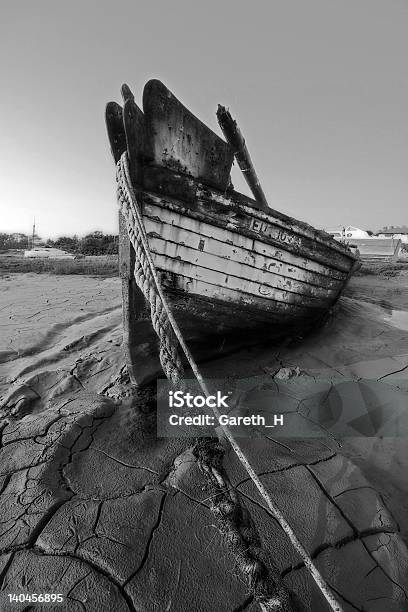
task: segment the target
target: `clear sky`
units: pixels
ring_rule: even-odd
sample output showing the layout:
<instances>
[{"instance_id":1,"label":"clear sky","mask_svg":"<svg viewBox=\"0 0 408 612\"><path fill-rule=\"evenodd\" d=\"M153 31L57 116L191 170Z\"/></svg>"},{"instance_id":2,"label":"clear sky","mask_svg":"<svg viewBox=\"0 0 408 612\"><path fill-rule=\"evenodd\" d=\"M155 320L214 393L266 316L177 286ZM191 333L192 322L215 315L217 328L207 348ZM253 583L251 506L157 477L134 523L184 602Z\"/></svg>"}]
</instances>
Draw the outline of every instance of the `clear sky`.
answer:
<instances>
[{"instance_id":1,"label":"clear sky","mask_svg":"<svg viewBox=\"0 0 408 612\"><path fill-rule=\"evenodd\" d=\"M44 238L67 234L84 234L95 229L117 232L114 170L105 133L104 106L111 99L120 100L120 84L128 82L140 104L143 85L149 78L159 78L200 118L218 132L215 114L218 102L228 106L239 122L271 206L320 227L350 223L373 231L384 225L408 224L408 0L201 0L173 0L169 1L105 0L21 0L2 4L0 34L1 113L0 118L0 231L29 231L35 214L39 234ZM244 185L236 168L232 179L237 188Z\"/></svg>"}]
</instances>

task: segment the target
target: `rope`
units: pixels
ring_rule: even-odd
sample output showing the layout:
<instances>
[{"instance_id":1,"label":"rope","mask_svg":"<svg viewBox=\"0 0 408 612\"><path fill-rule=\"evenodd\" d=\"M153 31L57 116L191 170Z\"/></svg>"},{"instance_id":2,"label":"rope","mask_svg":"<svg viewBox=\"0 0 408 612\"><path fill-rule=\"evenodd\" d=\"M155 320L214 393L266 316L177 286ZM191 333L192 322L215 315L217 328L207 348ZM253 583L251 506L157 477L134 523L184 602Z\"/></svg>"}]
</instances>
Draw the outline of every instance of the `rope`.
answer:
<instances>
[{"instance_id":1,"label":"rope","mask_svg":"<svg viewBox=\"0 0 408 612\"><path fill-rule=\"evenodd\" d=\"M180 385L183 377L183 366L177 348L177 343L173 333L174 328L172 319L167 314L165 300L151 256L146 233L139 209L136 203L136 198L130 182L128 163L126 153L124 153L119 161L117 166L118 200L121 210L126 222L130 240L135 251L135 262L134 277L137 285L150 305L152 325L159 339L159 355L161 364L166 377L176 385Z\"/></svg>"},{"instance_id":2,"label":"rope","mask_svg":"<svg viewBox=\"0 0 408 612\"><path fill-rule=\"evenodd\" d=\"M126 150L117 163L118 200L121 211L126 221L130 240L136 253L136 262L134 274L136 282L150 304L153 326L159 338L160 344L160 360L167 378L176 384L180 384L183 376L183 369L176 345L177 340L206 398L211 394L191 353L185 342L179 327L171 311L161 286L150 250L147 236L135 192L131 184L128 161ZM244 453L238 444L228 426L221 425L222 430L243 466L264 500L271 514L278 522L309 571L333 612L343 612L342 608L329 587L279 508L274 502ZM221 414L217 408L213 407L214 414L218 420Z\"/></svg>"}]
</instances>

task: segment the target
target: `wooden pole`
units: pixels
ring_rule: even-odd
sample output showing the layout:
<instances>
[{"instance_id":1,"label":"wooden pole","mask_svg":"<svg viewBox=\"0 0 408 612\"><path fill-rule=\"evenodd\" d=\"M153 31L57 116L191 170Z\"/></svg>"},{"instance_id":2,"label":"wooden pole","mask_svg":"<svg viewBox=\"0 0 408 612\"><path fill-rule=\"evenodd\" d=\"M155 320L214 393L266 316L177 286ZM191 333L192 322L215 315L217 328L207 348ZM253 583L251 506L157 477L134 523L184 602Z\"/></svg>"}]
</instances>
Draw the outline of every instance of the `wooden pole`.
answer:
<instances>
[{"instance_id":1,"label":"wooden pole","mask_svg":"<svg viewBox=\"0 0 408 612\"><path fill-rule=\"evenodd\" d=\"M134 369L135 360L133 353L138 340L134 336L134 327L135 313L140 306L138 298L140 293L133 277L133 271L135 263L135 253L129 239L126 222L121 212L119 212L119 269L122 285L123 331L124 331L123 342L127 368L130 379L133 384L137 384L137 373ZM122 107L115 102L109 102L106 107L106 123L112 154L116 164L119 160L122 154L127 148L127 143L124 122L124 115Z\"/></svg>"},{"instance_id":2,"label":"wooden pole","mask_svg":"<svg viewBox=\"0 0 408 612\"><path fill-rule=\"evenodd\" d=\"M134 275L135 259L135 252L129 238L126 220L119 211L119 266L122 283L122 302L124 335L123 342L127 368L132 384L139 385L148 382L161 371L158 355L150 353L150 346L156 347L157 342L150 318L150 308L135 281ZM121 90L124 101L124 108L115 102L108 102L106 109L106 123L110 145L115 164L119 161L123 152L127 150L130 164L130 170L135 189L142 185L144 134L144 119L142 111L135 104L133 95L128 86L124 85Z\"/></svg>"},{"instance_id":3,"label":"wooden pole","mask_svg":"<svg viewBox=\"0 0 408 612\"><path fill-rule=\"evenodd\" d=\"M227 141L233 149L235 157L240 168L244 175L246 181L250 188L255 200L259 203L261 208L266 211L270 210L267 200L261 186L255 170L243 136L236 122L232 117L229 111L223 105L218 105L217 114L217 118L222 131Z\"/></svg>"}]
</instances>

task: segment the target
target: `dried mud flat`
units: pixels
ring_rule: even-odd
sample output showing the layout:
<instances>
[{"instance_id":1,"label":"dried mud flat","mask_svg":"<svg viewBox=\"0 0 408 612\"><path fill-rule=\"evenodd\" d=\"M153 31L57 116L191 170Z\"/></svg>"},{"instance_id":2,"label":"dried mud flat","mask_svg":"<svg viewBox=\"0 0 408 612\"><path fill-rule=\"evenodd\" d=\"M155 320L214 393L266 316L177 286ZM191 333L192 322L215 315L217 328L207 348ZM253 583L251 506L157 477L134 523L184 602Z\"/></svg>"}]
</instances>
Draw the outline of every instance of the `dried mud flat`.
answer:
<instances>
[{"instance_id":1,"label":"dried mud flat","mask_svg":"<svg viewBox=\"0 0 408 612\"><path fill-rule=\"evenodd\" d=\"M0 302L1 347L0 554L0 610L50 610L50 604L8 603L8 593L61 593L66 600L57 609L71 611L251 611L260 610L218 519L205 476L188 440L156 439L154 406L134 396L126 375L121 352L120 280L87 277L17 274L3 278ZM408 385L408 334L404 309L408 303L408 277L403 272L397 277L362 276L354 278L334 317L318 333L290 346L253 348L204 364L207 377L255 377L244 401L266 413L280 409L304 434L303 439L291 440L261 435L240 440L258 473L346 610L401 611L408 609L408 537L406 472L408 461L405 439L390 437L390 416L397 414L397 427L404 432ZM224 457L224 479L238 491L239 505L231 521L251 556L265 559L294 595L294 609L320 611L328 609L299 559L231 451ZM361 437L348 437L341 441L326 430L319 415L334 413L339 404L354 407L357 400L368 409L368 419L360 412ZM376 437L368 437L370 423L375 425Z\"/></svg>"}]
</instances>

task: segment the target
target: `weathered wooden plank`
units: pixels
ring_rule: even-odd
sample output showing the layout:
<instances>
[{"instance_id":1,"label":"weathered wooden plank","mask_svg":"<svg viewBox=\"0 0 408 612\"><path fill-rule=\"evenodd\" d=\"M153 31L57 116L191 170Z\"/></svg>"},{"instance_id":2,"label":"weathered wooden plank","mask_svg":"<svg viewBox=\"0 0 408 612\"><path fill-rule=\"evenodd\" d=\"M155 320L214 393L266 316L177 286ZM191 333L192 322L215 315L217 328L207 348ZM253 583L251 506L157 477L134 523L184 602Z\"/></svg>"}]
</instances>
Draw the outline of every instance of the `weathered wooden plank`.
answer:
<instances>
[{"instance_id":1,"label":"weathered wooden plank","mask_svg":"<svg viewBox=\"0 0 408 612\"><path fill-rule=\"evenodd\" d=\"M188 218L206 223L212 227L227 231L239 236L251 238L263 243L270 248L274 247L292 254L304 260L313 261L322 264L325 268L347 274L355 260L351 255L340 254L332 250L330 245L311 246L312 240L293 233L289 230L285 230L274 224L267 224L267 227L258 227L259 221L243 211L237 211L230 214L215 213L210 207L197 204L196 210L185 208L167 198L162 198L150 193L144 193L143 198L144 204L143 211L150 216L154 216L152 206L159 207L162 211L167 210L179 215L180 226L186 225ZM163 212L156 216L163 219Z\"/></svg>"},{"instance_id":2,"label":"weathered wooden plank","mask_svg":"<svg viewBox=\"0 0 408 612\"><path fill-rule=\"evenodd\" d=\"M134 95L129 86L125 83L121 85L121 94L124 102L125 104L127 100L133 100L134 102Z\"/></svg>"},{"instance_id":3,"label":"weathered wooden plank","mask_svg":"<svg viewBox=\"0 0 408 612\"><path fill-rule=\"evenodd\" d=\"M119 270L122 281L122 304L123 330L123 340L125 359L129 375L133 383L137 384L137 378L134 369L134 364L138 362L136 358L137 346L135 342L135 323L145 305L144 304L133 277L133 272L135 261L135 254L129 240L126 223L123 216L119 211ZM127 147L125 131L123 121L123 112L121 106L115 102L109 102L106 107L106 124L113 158L116 164Z\"/></svg>"},{"instance_id":4,"label":"weathered wooden plank","mask_svg":"<svg viewBox=\"0 0 408 612\"><path fill-rule=\"evenodd\" d=\"M206 228L198 227L203 225L193 220L197 230L204 229L201 233L187 229L168 223L160 222L156 219L144 215L144 223L148 234L174 244L189 247L197 251L215 255L220 258L254 267L259 270L267 270L284 277L302 281L317 287L330 288L338 287L344 282L346 275L343 273L339 273L340 278L336 278L297 265L292 262L290 264L282 261L278 258L260 254L254 248L254 240L245 237L241 237L246 243L246 248L222 241L226 239L225 231L210 226ZM221 236L217 239L212 229L220 231ZM274 256L275 250L269 248L269 252ZM293 261L296 258L292 256Z\"/></svg>"},{"instance_id":5,"label":"weathered wooden plank","mask_svg":"<svg viewBox=\"0 0 408 612\"><path fill-rule=\"evenodd\" d=\"M144 187L146 191L162 194L169 198L173 198L179 201L192 204L196 201L198 192L198 183L196 179L189 175L175 172L167 168L144 165Z\"/></svg>"},{"instance_id":6,"label":"weathered wooden plank","mask_svg":"<svg viewBox=\"0 0 408 612\"><path fill-rule=\"evenodd\" d=\"M310 307L329 307L333 300L332 298L320 298L302 295L285 290L275 288L260 282L247 280L228 274L193 265L187 262L173 259L161 254L153 253L153 258L155 265L159 268L176 274L203 281L222 287L227 287L248 293L252 295L266 297L291 304L303 304Z\"/></svg>"},{"instance_id":7,"label":"weathered wooden plank","mask_svg":"<svg viewBox=\"0 0 408 612\"><path fill-rule=\"evenodd\" d=\"M270 315L275 315L279 317L279 320L286 321L293 317L298 318L306 318L320 308L315 304L312 308L302 302L298 303L292 303L276 300L272 298L245 292L245 287L240 289L234 289L230 287L217 285L213 283L167 271L160 267L162 283L169 289L177 290L184 294L206 299L219 304L228 304L233 308L239 307L247 312L251 315L256 315L267 322ZM325 310L322 305L319 310Z\"/></svg>"},{"instance_id":8,"label":"weathered wooden plank","mask_svg":"<svg viewBox=\"0 0 408 612\"><path fill-rule=\"evenodd\" d=\"M136 284L133 274L135 262L135 255L134 250L129 240L127 227L123 215L119 212L119 268L122 281L123 343L126 364L131 381L136 385L144 376L143 371L143 362L140 358L141 353L148 351L147 345L154 346L154 333L152 333L149 312L143 296ZM106 123L112 154L116 164L127 147L125 124L130 140L130 146L129 157L132 157L132 165L133 171L137 177L137 167L139 156L133 156L141 139L133 141L133 136L136 132L132 124L132 113L125 113L125 119L121 106L115 102L109 102L106 108ZM153 351L151 357L151 363L149 367L157 370L159 366L157 352ZM125 109L132 99L125 90Z\"/></svg>"},{"instance_id":9,"label":"weathered wooden plank","mask_svg":"<svg viewBox=\"0 0 408 612\"><path fill-rule=\"evenodd\" d=\"M201 236L212 238L229 245L247 250L250 254L254 253L267 256L290 265L294 266L331 279L344 280L347 276L347 272L341 272L330 267L289 252L281 248L275 248L268 244L244 235L217 227L199 219L183 215L177 211L168 209L155 205L144 203L143 208L145 218L153 222L162 223L166 223L177 230L181 229L185 229L191 232L195 232Z\"/></svg>"},{"instance_id":10,"label":"weathered wooden plank","mask_svg":"<svg viewBox=\"0 0 408 612\"><path fill-rule=\"evenodd\" d=\"M196 117L158 80L151 80L146 84L143 94L143 108L146 120L146 151L148 159L155 165L164 167L198 178L204 183L225 190L228 185L233 158L233 153L229 145Z\"/></svg>"},{"instance_id":11,"label":"weathered wooden plank","mask_svg":"<svg viewBox=\"0 0 408 612\"><path fill-rule=\"evenodd\" d=\"M242 282L243 287L249 281L288 292L323 300L334 298L340 286L339 283L330 289L309 284L302 279L295 279L280 275L269 270L246 265L234 260L222 258L212 253L202 251L154 237L149 237L149 244L152 252L159 255L163 255L176 261L180 261L206 269L210 272L220 272L225 275L233 276Z\"/></svg>"},{"instance_id":12,"label":"weathered wooden plank","mask_svg":"<svg viewBox=\"0 0 408 612\"><path fill-rule=\"evenodd\" d=\"M124 103L123 114L124 125L129 161L129 167L132 184L134 187L141 186L143 182L144 141L144 116L142 111L137 105L132 97L128 97ZM129 95L127 91L125 95Z\"/></svg>"},{"instance_id":13,"label":"weathered wooden plank","mask_svg":"<svg viewBox=\"0 0 408 612\"><path fill-rule=\"evenodd\" d=\"M174 315L179 321L180 326L183 331L190 328L192 334L197 336L201 333L208 335L219 334L220 328L224 331L238 330L241 336L243 328L247 331L257 329L264 334L276 335L276 325L287 326L295 322L305 321L312 311L301 312L292 308L292 311L283 312L278 309L261 310L252 305L237 302L236 298L222 301L211 295L211 286L208 286L208 294L205 293L204 282L179 277L177 281L180 289L169 288L165 280L161 282L166 289ZM192 291L192 287L203 292L199 294ZM191 330L192 320L197 329Z\"/></svg>"},{"instance_id":14,"label":"weathered wooden plank","mask_svg":"<svg viewBox=\"0 0 408 612\"><path fill-rule=\"evenodd\" d=\"M145 344L141 332L149 337L149 341L152 346L156 346L156 338L150 321L150 308L141 292L137 286L134 278L135 252L129 240L127 225L123 215L119 212L119 258L120 274L122 282L122 309L123 331L123 345L126 364L131 381L137 385L140 379L140 345ZM151 359L158 362L157 354L152 350ZM142 321L146 322L143 328L138 324Z\"/></svg>"}]
</instances>

